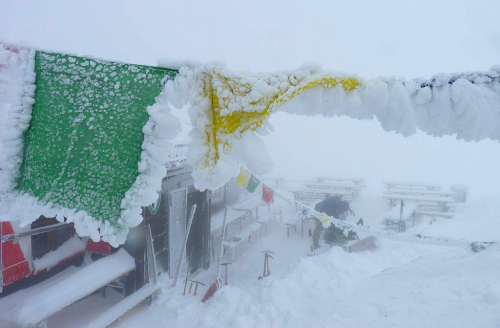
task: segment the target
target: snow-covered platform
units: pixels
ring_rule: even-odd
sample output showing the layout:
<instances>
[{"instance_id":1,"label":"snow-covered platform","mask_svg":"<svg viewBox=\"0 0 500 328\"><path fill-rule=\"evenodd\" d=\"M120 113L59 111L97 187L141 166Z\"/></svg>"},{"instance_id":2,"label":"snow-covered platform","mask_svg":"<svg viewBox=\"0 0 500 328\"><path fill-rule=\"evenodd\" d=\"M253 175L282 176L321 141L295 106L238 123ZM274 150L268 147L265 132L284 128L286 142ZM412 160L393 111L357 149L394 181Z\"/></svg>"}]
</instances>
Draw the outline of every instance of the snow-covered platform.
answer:
<instances>
[{"instance_id":1,"label":"snow-covered platform","mask_svg":"<svg viewBox=\"0 0 500 328\"><path fill-rule=\"evenodd\" d=\"M451 205L455 203L454 199L450 197L430 196L415 196L409 195L390 194L382 196L390 201L390 207L392 207L396 202L401 200L405 201L410 201L419 204L419 206L423 205L427 206L427 203L433 204L437 204L444 211L442 212L447 212L447 210Z\"/></svg>"},{"instance_id":2,"label":"snow-covered platform","mask_svg":"<svg viewBox=\"0 0 500 328\"><path fill-rule=\"evenodd\" d=\"M108 326L114 322L124 314L131 309L141 302L145 300L159 290L160 286L157 284L150 283L145 285L131 295L127 297L123 300L105 312L101 314L89 323L85 328L103 328Z\"/></svg>"},{"instance_id":3,"label":"snow-covered platform","mask_svg":"<svg viewBox=\"0 0 500 328\"><path fill-rule=\"evenodd\" d=\"M35 288L33 293L23 291L27 296L22 299L15 307L11 307L9 313L2 313L2 320L13 327L24 327L43 322L51 315L78 301L105 286L109 283L127 274L135 268L135 260L123 249L120 250L114 254L98 260L68 275L52 284L48 284L45 289ZM16 293L6 297L1 301L9 303L9 298L15 299ZM4 323L0 322L0 326Z\"/></svg>"},{"instance_id":4,"label":"snow-covered platform","mask_svg":"<svg viewBox=\"0 0 500 328\"><path fill-rule=\"evenodd\" d=\"M343 177L327 176L329 177L321 176L318 176L313 178L313 179L318 181L321 182L328 181L347 182L351 182L355 184L363 183L365 180L364 178L358 177Z\"/></svg>"},{"instance_id":5,"label":"snow-covered platform","mask_svg":"<svg viewBox=\"0 0 500 328\"><path fill-rule=\"evenodd\" d=\"M440 190L442 185L424 183L416 182L391 181L382 181L382 184L386 185L388 191L392 191L393 188L408 188L421 189L436 190Z\"/></svg>"},{"instance_id":6,"label":"snow-covered platform","mask_svg":"<svg viewBox=\"0 0 500 328\"><path fill-rule=\"evenodd\" d=\"M317 182L304 182L301 184L309 188L316 189L335 189L351 191L361 191L362 189L365 185L363 184L357 184L341 182L327 182L323 183L319 182L315 181Z\"/></svg>"},{"instance_id":7,"label":"snow-covered platform","mask_svg":"<svg viewBox=\"0 0 500 328\"><path fill-rule=\"evenodd\" d=\"M420 196L425 196L423 195L432 196L438 196L443 197L452 196L456 196L456 192L446 191L435 190L423 189L401 188L390 189L392 190L389 192L384 192L384 195L391 194L409 195Z\"/></svg>"}]
</instances>

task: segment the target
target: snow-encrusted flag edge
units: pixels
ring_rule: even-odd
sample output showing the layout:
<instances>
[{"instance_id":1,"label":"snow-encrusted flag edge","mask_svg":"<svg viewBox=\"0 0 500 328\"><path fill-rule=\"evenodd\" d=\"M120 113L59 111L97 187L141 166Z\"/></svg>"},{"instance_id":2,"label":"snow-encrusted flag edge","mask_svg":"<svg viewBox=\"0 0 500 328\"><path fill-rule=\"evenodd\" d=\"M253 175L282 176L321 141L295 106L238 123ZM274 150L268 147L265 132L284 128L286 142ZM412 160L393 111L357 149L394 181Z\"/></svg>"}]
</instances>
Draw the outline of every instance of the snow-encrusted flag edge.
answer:
<instances>
[{"instance_id":1,"label":"snow-encrusted flag edge","mask_svg":"<svg viewBox=\"0 0 500 328\"><path fill-rule=\"evenodd\" d=\"M269 115L276 111L307 116L321 115L326 117L345 116L361 120L377 118L384 130L408 136L420 130L434 136L455 135L458 140L479 141L485 139L500 140L500 66L493 66L489 71L449 74L439 74L429 79L417 79L406 81L402 78L384 77L366 80L340 72L322 70L321 68L305 66L295 70L269 73L234 72L217 62L193 67L182 67L176 81L176 95L184 94L179 104L190 104L189 112L193 128L192 138L187 157L188 162L193 168L193 178L198 189L217 189L239 173L241 163L257 174L262 175L268 173L272 164L266 151L264 143L257 134L266 135L272 128L268 121Z\"/></svg>"},{"instance_id":2,"label":"snow-encrusted flag edge","mask_svg":"<svg viewBox=\"0 0 500 328\"><path fill-rule=\"evenodd\" d=\"M36 48L8 43L1 40L0 45L0 106L7 112L6 129L2 142L4 146L0 155L0 221L20 220L21 226L26 226L37 219L41 215L56 217L59 221L74 222L77 233L81 236L89 236L97 242L101 237L115 247L125 242L129 228L136 226L142 221L141 206L146 206L156 201L162 180L165 174L165 164L172 145L167 141L175 138L180 130L180 121L170 113L168 95L168 89L172 90L172 80L166 81L163 89L153 105L146 108L150 118L142 129L144 136L142 147L141 160L138 164L138 174L135 181L121 202L121 216L118 221L119 226L112 227L107 220L102 222L92 217L84 210L77 210L49 202L45 203L30 194L16 190L16 183L23 158L23 133L29 128L36 87L35 60ZM5 104L10 104L7 110Z\"/></svg>"}]
</instances>

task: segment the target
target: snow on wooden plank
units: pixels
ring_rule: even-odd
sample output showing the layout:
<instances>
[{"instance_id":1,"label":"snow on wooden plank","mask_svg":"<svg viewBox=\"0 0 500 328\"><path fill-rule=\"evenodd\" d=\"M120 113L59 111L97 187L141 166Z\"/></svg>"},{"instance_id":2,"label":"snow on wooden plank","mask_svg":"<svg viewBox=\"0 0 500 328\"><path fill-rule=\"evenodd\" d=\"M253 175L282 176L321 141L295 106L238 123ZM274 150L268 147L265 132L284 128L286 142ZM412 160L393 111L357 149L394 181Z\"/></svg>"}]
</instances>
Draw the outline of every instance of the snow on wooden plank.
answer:
<instances>
[{"instance_id":1,"label":"snow on wooden plank","mask_svg":"<svg viewBox=\"0 0 500 328\"><path fill-rule=\"evenodd\" d=\"M444 212L430 211L426 211L416 210L415 213L417 214L434 217L443 217L450 218L454 216L456 214L454 213Z\"/></svg>"},{"instance_id":2,"label":"snow on wooden plank","mask_svg":"<svg viewBox=\"0 0 500 328\"><path fill-rule=\"evenodd\" d=\"M46 254L42 257L33 261L35 271L40 271L45 269L49 269L59 263L59 262L85 250L85 246L82 240L76 235L71 238L65 242L59 247L57 249Z\"/></svg>"},{"instance_id":3,"label":"snow on wooden plank","mask_svg":"<svg viewBox=\"0 0 500 328\"><path fill-rule=\"evenodd\" d=\"M257 207L261 205L265 205L268 206L268 204L264 203L264 202L260 196L256 196L258 197L253 197L248 199L233 206L233 209L238 210L243 210L247 211L252 210Z\"/></svg>"},{"instance_id":4,"label":"snow on wooden plank","mask_svg":"<svg viewBox=\"0 0 500 328\"><path fill-rule=\"evenodd\" d=\"M384 194L392 194L413 195L426 195L447 196L455 196L456 194L455 192L445 191L441 191L425 189L421 189L401 188L394 188L389 192L384 192Z\"/></svg>"},{"instance_id":5,"label":"snow on wooden plank","mask_svg":"<svg viewBox=\"0 0 500 328\"><path fill-rule=\"evenodd\" d=\"M390 186L396 186L415 187L435 188L441 188L441 186L436 184L431 184L415 182L392 181L382 181L382 184Z\"/></svg>"},{"instance_id":6,"label":"snow on wooden plank","mask_svg":"<svg viewBox=\"0 0 500 328\"><path fill-rule=\"evenodd\" d=\"M120 249L115 254L105 257L94 262L85 267L48 288L23 300L19 305L16 312L13 316L17 324L24 326L36 324L45 318L57 312L99 289L114 280L126 274L135 268L135 260L124 249Z\"/></svg>"},{"instance_id":7,"label":"snow on wooden plank","mask_svg":"<svg viewBox=\"0 0 500 328\"><path fill-rule=\"evenodd\" d=\"M150 283L145 285L138 290L115 305L108 310L101 314L89 323L85 328L102 328L106 327L111 324L118 319L124 314L146 299L160 289L159 285Z\"/></svg>"},{"instance_id":8,"label":"snow on wooden plank","mask_svg":"<svg viewBox=\"0 0 500 328\"><path fill-rule=\"evenodd\" d=\"M360 190L366 185L362 184L357 184L349 183L337 182L339 183L333 182L328 183L312 182L305 182L301 184L303 185L310 188L321 189L325 189L329 188L334 189L336 188L339 189Z\"/></svg>"},{"instance_id":9,"label":"snow on wooden plank","mask_svg":"<svg viewBox=\"0 0 500 328\"><path fill-rule=\"evenodd\" d=\"M278 215L282 215L282 209L281 207L277 207L275 208L274 208L260 216L256 221L256 222L261 223L266 223L271 217L275 217Z\"/></svg>"},{"instance_id":10,"label":"snow on wooden plank","mask_svg":"<svg viewBox=\"0 0 500 328\"><path fill-rule=\"evenodd\" d=\"M226 224L232 223L233 222L239 219L244 218L247 214L246 212L238 211L231 208L229 208L227 213ZM213 233L221 229L223 223L224 211L222 211L217 215L212 216L211 221L211 233Z\"/></svg>"},{"instance_id":11,"label":"snow on wooden plank","mask_svg":"<svg viewBox=\"0 0 500 328\"><path fill-rule=\"evenodd\" d=\"M315 177L312 179L319 181L326 181L330 180L337 181L347 181L360 182L364 182L365 180L364 178L358 177L325 177L321 176L319 177Z\"/></svg>"},{"instance_id":12,"label":"snow on wooden plank","mask_svg":"<svg viewBox=\"0 0 500 328\"><path fill-rule=\"evenodd\" d=\"M351 195L351 192L346 190L342 190L318 189L306 188L308 189L295 190L291 192L306 196L309 195L313 195L317 196L318 195L324 196L327 194L344 196Z\"/></svg>"},{"instance_id":13,"label":"snow on wooden plank","mask_svg":"<svg viewBox=\"0 0 500 328\"><path fill-rule=\"evenodd\" d=\"M392 207L389 211L384 213L379 216L379 219L386 220L384 219L399 220L400 218L400 209L401 211L400 205L395 205L397 206ZM406 203L403 207L403 215L402 220L406 220L412 216L415 211L417 207L417 204L411 203Z\"/></svg>"},{"instance_id":14,"label":"snow on wooden plank","mask_svg":"<svg viewBox=\"0 0 500 328\"><path fill-rule=\"evenodd\" d=\"M403 200L422 201L433 202L450 203L454 202L454 199L450 197L430 196L419 196L405 195L392 194L388 195L384 195L383 198L395 200Z\"/></svg>"}]
</instances>

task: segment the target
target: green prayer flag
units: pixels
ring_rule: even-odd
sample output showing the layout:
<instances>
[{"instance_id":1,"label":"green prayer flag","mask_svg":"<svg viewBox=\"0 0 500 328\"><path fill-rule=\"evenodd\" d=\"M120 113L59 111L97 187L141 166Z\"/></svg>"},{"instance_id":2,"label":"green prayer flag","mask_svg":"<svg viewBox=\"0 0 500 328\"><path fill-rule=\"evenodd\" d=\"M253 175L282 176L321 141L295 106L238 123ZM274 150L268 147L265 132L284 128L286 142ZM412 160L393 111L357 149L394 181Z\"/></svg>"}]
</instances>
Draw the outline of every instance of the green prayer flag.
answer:
<instances>
[{"instance_id":1,"label":"green prayer flag","mask_svg":"<svg viewBox=\"0 0 500 328\"><path fill-rule=\"evenodd\" d=\"M260 182L255 176L251 175L251 176L248 182L247 187L247 191L251 193L253 193L256 189Z\"/></svg>"},{"instance_id":2,"label":"green prayer flag","mask_svg":"<svg viewBox=\"0 0 500 328\"><path fill-rule=\"evenodd\" d=\"M179 72L163 68L125 64L61 54L38 51L35 56L36 90L30 127L24 134L24 156L17 183L17 189L37 197L44 203L51 202L70 209L84 210L99 221L109 221L113 227L121 214L121 202L139 174L138 169L144 138L143 128L149 118L146 108L154 103L167 80L175 77Z\"/></svg>"}]
</instances>

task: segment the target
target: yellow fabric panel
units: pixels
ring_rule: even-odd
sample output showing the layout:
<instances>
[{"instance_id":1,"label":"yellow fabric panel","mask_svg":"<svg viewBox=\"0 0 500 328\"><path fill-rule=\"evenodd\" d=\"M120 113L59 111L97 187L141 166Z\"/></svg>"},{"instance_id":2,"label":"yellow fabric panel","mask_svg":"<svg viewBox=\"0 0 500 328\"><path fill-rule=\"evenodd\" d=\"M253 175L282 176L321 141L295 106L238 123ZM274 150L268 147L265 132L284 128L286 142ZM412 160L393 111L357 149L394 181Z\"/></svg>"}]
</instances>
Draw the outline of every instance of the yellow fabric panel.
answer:
<instances>
[{"instance_id":1,"label":"yellow fabric panel","mask_svg":"<svg viewBox=\"0 0 500 328\"><path fill-rule=\"evenodd\" d=\"M286 102L294 98L309 89L316 86L321 86L324 88L332 88L341 84L346 93L353 91L356 87L360 85L360 81L354 78L322 78L314 80L296 88L291 92L287 92L288 90L277 96L271 97L264 97L259 101L250 103L255 107L262 108L260 111L233 111L226 115L222 115L220 101L212 86L212 79L210 76L209 85L205 89L212 102L212 110L211 125L207 126L207 145L210 149L207 159L206 166L211 166L216 164L219 158L220 146L222 142L224 151L229 151L231 146L224 136L234 135L234 138L239 138L240 135L249 129L255 130L263 124L268 119L269 115ZM224 81L223 88L229 96L222 99L222 103L230 103L232 99L246 95L252 90L252 86L248 84L244 84L217 74L217 78L221 81Z\"/></svg>"},{"instance_id":2,"label":"yellow fabric panel","mask_svg":"<svg viewBox=\"0 0 500 328\"><path fill-rule=\"evenodd\" d=\"M245 186L247 182L249 174L249 171L245 168L242 166L240 170L240 173L236 181L236 184L240 186Z\"/></svg>"}]
</instances>

